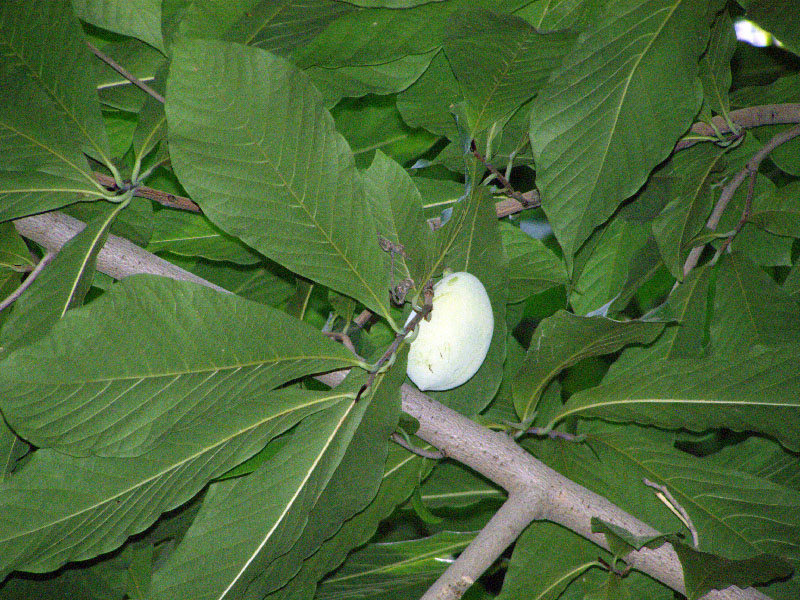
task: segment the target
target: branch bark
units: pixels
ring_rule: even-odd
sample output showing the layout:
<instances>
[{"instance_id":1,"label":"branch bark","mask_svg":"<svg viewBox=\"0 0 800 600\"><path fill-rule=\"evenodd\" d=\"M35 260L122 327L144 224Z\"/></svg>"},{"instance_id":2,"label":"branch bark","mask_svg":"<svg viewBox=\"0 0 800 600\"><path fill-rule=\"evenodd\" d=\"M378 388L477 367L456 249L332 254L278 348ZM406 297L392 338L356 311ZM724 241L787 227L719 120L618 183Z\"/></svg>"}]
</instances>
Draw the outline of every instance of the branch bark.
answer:
<instances>
[{"instance_id":1,"label":"branch bark","mask_svg":"<svg viewBox=\"0 0 800 600\"><path fill-rule=\"evenodd\" d=\"M755 106L732 111L728 115L732 123L743 129L748 129L765 125L792 124L800 122L800 103L786 103ZM718 115L710 119L714 127L704 122L697 122L691 127L689 135L682 139L676 144L675 151L680 151L703 141L700 137L717 137L717 131L722 134L733 133L728 123L723 117Z\"/></svg>"},{"instance_id":2,"label":"branch bark","mask_svg":"<svg viewBox=\"0 0 800 600\"><path fill-rule=\"evenodd\" d=\"M447 456L468 466L509 491L509 499L481 533L424 596L425 600L447 600L460 598L468 585L475 581L533 520L549 520L565 527L607 549L604 536L591 531L591 517L597 517L620 526L638 535L654 535L658 532L599 495L559 474L519 446L506 434L490 430L435 401L412 386L405 384L401 389L403 410L417 419L421 426L415 435L437 448ZM111 235L98 257L98 269L118 279L135 274L146 273L190 281L222 291L219 287L177 267L117 236ZM59 213L48 213L17 220L15 224L20 233L54 252L58 251L69 238L84 227L83 223ZM685 593L681 566L672 547L666 544L654 550L644 548L627 556L626 563L681 593ZM767 596L752 588L744 590L732 587L704 595L705 600L768 600ZM323 375L318 378L331 386L343 381L345 371Z\"/></svg>"},{"instance_id":3,"label":"branch bark","mask_svg":"<svg viewBox=\"0 0 800 600\"><path fill-rule=\"evenodd\" d=\"M776 135L754 154L746 164L723 189L706 224L707 229L715 231L724 212L737 190L748 177L756 177L759 168L764 159L779 146L800 136L800 125L791 128ZM697 246L691 250L684 265L683 270L684 278L696 266L705 246ZM745 223L742 219L736 228L737 233ZM752 198L752 189L748 201L748 211L749 209L749 202ZM800 107L796 119L800 120Z\"/></svg>"}]
</instances>

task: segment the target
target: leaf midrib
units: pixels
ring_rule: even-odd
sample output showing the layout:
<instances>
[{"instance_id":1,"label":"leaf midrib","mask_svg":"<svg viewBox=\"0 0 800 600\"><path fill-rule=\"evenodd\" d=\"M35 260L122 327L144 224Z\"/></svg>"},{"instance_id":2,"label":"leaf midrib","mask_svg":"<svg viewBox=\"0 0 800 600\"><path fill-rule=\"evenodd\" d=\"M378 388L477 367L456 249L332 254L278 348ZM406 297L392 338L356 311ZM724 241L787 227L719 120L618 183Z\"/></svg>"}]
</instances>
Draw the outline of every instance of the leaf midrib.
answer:
<instances>
[{"instance_id":1,"label":"leaf midrib","mask_svg":"<svg viewBox=\"0 0 800 600\"><path fill-rule=\"evenodd\" d=\"M169 467L162 470L150 477L142 480L138 480L136 485L130 486L100 502L92 505L58 520L51 521L45 526L35 529L30 529L7 538L0 539L0 542L6 542L39 532L73 519L78 515L100 509L105 505L165 476L183 466L225 444L230 442L260 426L298 410L314 405L332 402L330 396L313 400L301 405L294 405L290 408L269 416L247 427L241 429L229 435L215 443L205 447L173 463ZM333 397L339 395L343 401L353 401L349 394L342 393L331 396Z\"/></svg>"}]
</instances>

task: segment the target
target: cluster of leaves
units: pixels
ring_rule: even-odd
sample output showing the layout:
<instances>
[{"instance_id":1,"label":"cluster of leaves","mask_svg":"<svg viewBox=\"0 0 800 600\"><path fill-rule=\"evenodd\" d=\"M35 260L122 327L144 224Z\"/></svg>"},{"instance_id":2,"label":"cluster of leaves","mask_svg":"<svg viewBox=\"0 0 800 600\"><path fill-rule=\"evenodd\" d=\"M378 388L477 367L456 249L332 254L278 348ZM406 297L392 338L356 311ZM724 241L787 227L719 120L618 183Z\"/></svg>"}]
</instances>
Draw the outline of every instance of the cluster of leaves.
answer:
<instances>
[{"instance_id":1,"label":"cluster of leaves","mask_svg":"<svg viewBox=\"0 0 800 600\"><path fill-rule=\"evenodd\" d=\"M3 297L16 288L44 251L18 234L12 221L59 209L87 223L2 316L0 367L0 575L0 598L408 598L422 593L487 521L504 497L503 492L455 464L435 464L387 442L400 417L403 352L358 403L353 400L367 377L363 360L319 331L345 336L368 360L386 349L411 309L392 304L390 288L401 279L413 282L409 301L446 268L471 271L484 282L494 307L495 336L483 367L467 385L431 396L490 425L575 435L582 443L520 435L520 444L550 466L668 534L684 528L643 479L663 485L691 518L703 554L679 543L691 598L715 586L760 584L775 599L800 597L800 476L800 260L800 141L787 142L733 197L714 232L705 224L724 188L782 124L676 146L694 122L759 105L800 102L800 11L790 3L671 0L277 0L41 0L6 0L0 7L0 252ZM640 574L608 572L616 557L552 523L533 523L512 550L501 590L492 580L467 592L471 598L673 597L671 590ZM111 234L127 239L234 293L142 274L115 283L96 268L98 253ZM785 50L756 50L736 43L732 19L744 12L780 37ZM533 180L543 208L498 221L494 201L533 197ZM309 379L312 374L352 367L345 382L331 391ZM161 199L188 196L203 212L164 207L147 199L144 185ZM152 89L147 94L108 66L112 59ZM691 249L705 245L699 267L683 273ZM390 257L378 244L379 235L405 250ZM618 546L639 544L616 530L607 534Z\"/></svg>"}]
</instances>

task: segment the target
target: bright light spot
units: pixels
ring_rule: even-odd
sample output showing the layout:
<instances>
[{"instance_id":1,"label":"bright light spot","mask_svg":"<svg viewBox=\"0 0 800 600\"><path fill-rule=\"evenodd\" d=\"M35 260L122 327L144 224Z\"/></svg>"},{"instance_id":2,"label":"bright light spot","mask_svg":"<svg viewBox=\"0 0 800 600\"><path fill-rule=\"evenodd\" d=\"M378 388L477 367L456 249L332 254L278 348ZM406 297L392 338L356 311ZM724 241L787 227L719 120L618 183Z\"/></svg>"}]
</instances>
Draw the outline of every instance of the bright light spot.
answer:
<instances>
[{"instance_id":1,"label":"bright light spot","mask_svg":"<svg viewBox=\"0 0 800 600\"><path fill-rule=\"evenodd\" d=\"M735 23L735 30L737 39L758 47L765 47L773 44L774 40L771 34L750 21L745 20L741 20Z\"/></svg>"}]
</instances>

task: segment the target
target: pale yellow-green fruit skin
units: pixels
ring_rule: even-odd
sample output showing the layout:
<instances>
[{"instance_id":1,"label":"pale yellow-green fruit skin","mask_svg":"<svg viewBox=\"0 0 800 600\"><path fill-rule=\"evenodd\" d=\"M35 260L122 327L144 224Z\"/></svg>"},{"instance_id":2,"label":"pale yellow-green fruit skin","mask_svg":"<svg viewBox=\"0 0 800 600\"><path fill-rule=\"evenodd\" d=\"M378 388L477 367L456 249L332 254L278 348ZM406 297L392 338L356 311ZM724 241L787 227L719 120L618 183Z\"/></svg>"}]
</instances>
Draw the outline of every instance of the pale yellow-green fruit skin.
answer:
<instances>
[{"instance_id":1,"label":"pale yellow-green fruit skin","mask_svg":"<svg viewBox=\"0 0 800 600\"><path fill-rule=\"evenodd\" d=\"M418 326L417 336L409 347L407 375L421 391L440 391L454 388L468 381L478 370L486 357L493 335L494 321L490 300L482 283L474 276L466 272L457 272L446 276L434 286L433 307L430 321L423 320Z\"/></svg>"}]
</instances>

